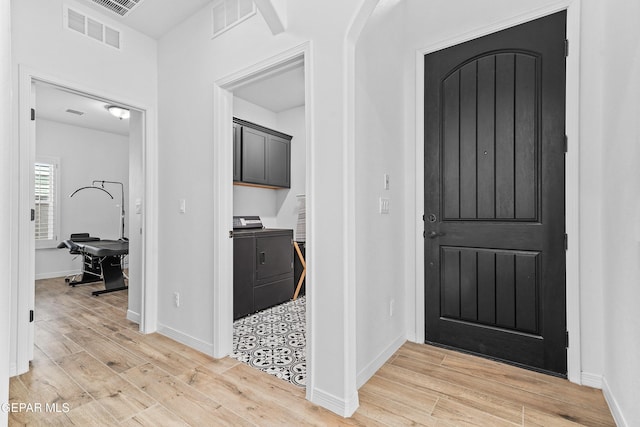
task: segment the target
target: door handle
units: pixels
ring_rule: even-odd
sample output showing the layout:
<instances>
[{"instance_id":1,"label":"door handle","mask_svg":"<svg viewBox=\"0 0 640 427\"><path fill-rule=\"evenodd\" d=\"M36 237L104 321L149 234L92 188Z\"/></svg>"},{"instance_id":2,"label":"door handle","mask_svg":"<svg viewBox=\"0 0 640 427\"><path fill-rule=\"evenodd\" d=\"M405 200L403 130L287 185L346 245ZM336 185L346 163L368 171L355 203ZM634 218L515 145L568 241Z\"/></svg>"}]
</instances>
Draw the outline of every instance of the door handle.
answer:
<instances>
[{"instance_id":1,"label":"door handle","mask_svg":"<svg viewBox=\"0 0 640 427\"><path fill-rule=\"evenodd\" d=\"M443 236L447 233L431 231L428 235L429 238L432 239L442 236Z\"/></svg>"},{"instance_id":2,"label":"door handle","mask_svg":"<svg viewBox=\"0 0 640 427\"><path fill-rule=\"evenodd\" d=\"M265 252L260 252L259 255L259 261L261 265L264 265L266 262L266 256Z\"/></svg>"}]
</instances>

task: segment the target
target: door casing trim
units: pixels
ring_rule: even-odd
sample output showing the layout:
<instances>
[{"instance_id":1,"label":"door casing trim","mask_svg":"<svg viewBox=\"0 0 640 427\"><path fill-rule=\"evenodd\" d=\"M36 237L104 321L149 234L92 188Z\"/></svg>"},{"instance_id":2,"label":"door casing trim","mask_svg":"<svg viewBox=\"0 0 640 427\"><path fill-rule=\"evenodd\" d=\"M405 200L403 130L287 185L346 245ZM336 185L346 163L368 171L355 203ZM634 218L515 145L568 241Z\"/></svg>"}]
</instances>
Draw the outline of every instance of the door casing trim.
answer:
<instances>
[{"instance_id":1,"label":"door casing trim","mask_svg":"<svg viewBox=\"0 0 640 427\"><path fill-rule=\"evenodd\" d=\"M571 52L566 61L566 134L573 148L566 153L565 174L565 229L570 238L570 244L566 254L566 304L567 330L571 337L567 353L567 378L574 383L581 384L580 285L579 252L580 246L579 223L579 139L580 75L579 71L580 55L580 12L581 0L564 0L556 4L533 10L506 20L473 30L456 37L439 41L415 51L415 129L414 150L408 149L407 164L415 167L414 191L409 190L410 200L414 200L413 234L406 253L414 253L415 290L409 290L408 295L412 296L413 302L407 305L409 316L414 322L407 325L408 339L415 342L425 342L425 284L423 223L424 205L424 55L449 47L552 14L563 10L567 10L567 38L570 42Z\"/></svg>"}]
</instances>

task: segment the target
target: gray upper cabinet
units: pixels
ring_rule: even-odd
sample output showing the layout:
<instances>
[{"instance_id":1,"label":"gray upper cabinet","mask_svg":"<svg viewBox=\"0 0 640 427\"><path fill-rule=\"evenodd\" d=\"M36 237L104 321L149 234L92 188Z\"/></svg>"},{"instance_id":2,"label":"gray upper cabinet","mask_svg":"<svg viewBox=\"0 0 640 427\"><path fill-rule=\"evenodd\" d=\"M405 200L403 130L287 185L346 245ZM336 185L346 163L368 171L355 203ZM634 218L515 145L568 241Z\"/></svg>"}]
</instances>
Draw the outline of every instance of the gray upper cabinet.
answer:
<instances>
[{"instance_id":1,"label":"gray upper cabinet","mask_svg":"<svg viewBox=\"0 0 640 427\"><path fill-rule=\"evenodd\" d=\"M246 126L242 126L242 151L241 160L242 166L241 177L241 181L249 183L262 184L267 184L267 141L268 138L266 133L252 129Z\"/></svg>"},{"instance_id":2,"label":"gray upper cabinet","mask_svg":"<svg viewBox=\"0 0 640 427\"><path fill-rule=\"evenodd\" d=\"M266 148L268 169L267 170L267 180L270 185L289 188L290 186L290 140L285 139L277 136L268 136Z\"/></svg>"},{"instance_id":3,"label":"gray upper cabinet","mask_svg":"<svg viewBox=\"0 0 640 427\"><path fill-rule=\"evenodd\" d=\"M234 117L234 182L259 186L281 188L290 188L290 150L291 136Z\"/></svg>"}]
</instances>

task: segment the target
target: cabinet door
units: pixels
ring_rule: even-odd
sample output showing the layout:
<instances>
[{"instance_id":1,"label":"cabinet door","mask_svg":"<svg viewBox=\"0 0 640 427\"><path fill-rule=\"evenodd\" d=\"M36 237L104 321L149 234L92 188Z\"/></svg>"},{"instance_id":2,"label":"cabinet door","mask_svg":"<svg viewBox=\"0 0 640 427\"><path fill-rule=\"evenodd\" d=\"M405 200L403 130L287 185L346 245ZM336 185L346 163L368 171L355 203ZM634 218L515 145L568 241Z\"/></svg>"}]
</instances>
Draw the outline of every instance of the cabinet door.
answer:
<instances>
[{"instance_id":1,"label":"cabinet door","mask_svg":"<svg viewBox=\"0 0 640 427\"><path fill-rule=\"evenodd\" d=\"M267 184L274 186L290 188L290 141L279 137L270 135L267 141Z\"/></svg>"},{"instance_id":2,"label":"cabinet door","mask_svg":"<svg viewBox=\"0 0 640 427\"><path fill-rule=\"evenodd\" d=\"M284 235L256 237L256 254L257 258L256 279L258 281L282 275L291 274L292 276L293 268L292 235Z\"/></svg>"},{"instance_id":3,"label":"cabinet door","mask_svg":"<svg viewBox=\"0 0 640 427\"><path fill-rule=\"evenodd\" d=\"M243 182L262 184L267 184L266 146L267 144L267 134L244 126L242 128L242 169L241 174Z\"/></svg>"},{"instance_id":4,"label":"cabinet door","mask_svg":"<svg viewBox=\"0 0 640 427\"><path fill-rule=\"evenodd\" d=\"M242 127L238 124L234 123L233 126L233 133L234 153L233 181L241 181L241 161L242 157L241 142L241 131Z\"/></svg>"},{"instance_id":5,"label":"cabinet door","mask_svg":"<svg viewBox=\"0 0 640 427\"><path fill-rule=\"evenodd\" d=\"M254 275L255 271L255 240L252 235L251 237L234 237L233 242L234 259L233 300L233 304L234 320L254 312L254 297L253 292L255 279Z\"/></svg>"}]
</instances>

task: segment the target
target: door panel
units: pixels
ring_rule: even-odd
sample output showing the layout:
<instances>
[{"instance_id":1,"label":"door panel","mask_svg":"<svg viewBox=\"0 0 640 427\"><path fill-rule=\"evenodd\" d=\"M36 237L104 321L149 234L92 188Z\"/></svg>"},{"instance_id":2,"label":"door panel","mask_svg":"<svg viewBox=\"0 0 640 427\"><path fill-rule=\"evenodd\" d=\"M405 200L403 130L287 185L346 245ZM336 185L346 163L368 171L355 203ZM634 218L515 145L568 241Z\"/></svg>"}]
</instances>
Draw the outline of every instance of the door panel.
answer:
<instances>
[{"instance_id":1,"label":"door panel","mask_svg":"<svg viewBox=\"0 0 640 427\"><path fill-rule=\"evenodd\" d=\"M435 221L425 223L426 336L428 341L560 374L566 374L565 329L564 176L565 59L564 54L566 12L556 14L425 56L425 215L434 215Z\"/></svg>"}]
</instances>

